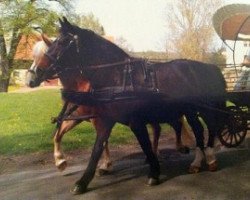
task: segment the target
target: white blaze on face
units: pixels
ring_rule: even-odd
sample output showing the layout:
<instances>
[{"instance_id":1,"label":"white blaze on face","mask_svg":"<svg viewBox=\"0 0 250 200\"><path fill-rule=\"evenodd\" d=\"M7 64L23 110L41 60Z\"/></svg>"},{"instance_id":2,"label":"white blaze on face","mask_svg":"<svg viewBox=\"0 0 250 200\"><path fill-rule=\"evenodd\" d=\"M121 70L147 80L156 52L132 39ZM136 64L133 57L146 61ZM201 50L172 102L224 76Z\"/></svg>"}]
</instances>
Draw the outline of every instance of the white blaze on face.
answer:
<instances>
[{"instance_id":1,"label":"white blaze on face","mask_svg":"<svg viewBox=\"0 0 250 200\"><path fill-rule=\"evenodd\" d=\"M31 67L32 69L32 67L36 69L37 66L40 62L43 56L47 50L48 48L44 41L40 41L36 43L33 48L33 52L32 57L33 55L33 60L34 60Z\"/></svg>"},{"instance_id":2,"label":"white blaze on face","mask_svg":"<svg viewBox=\"0 0 250 200\"><path fill-rule=\"evenodd\" d=\"M33 62L26 77L26 85L31 86L32 82L34 82L34 81L36 77L35 73L37 69L37 67L46 51L47 51L48 47L45 43L44 41L39 41L34 45L32 53L33 58Z\"/></svg>"}]
</instances>

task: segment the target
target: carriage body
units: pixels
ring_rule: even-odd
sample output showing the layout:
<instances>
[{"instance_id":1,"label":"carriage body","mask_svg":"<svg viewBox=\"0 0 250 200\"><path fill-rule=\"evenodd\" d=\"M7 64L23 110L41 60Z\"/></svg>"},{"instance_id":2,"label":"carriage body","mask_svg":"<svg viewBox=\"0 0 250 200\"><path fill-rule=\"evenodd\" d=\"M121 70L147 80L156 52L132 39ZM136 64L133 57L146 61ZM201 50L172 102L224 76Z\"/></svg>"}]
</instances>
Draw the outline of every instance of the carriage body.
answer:
<instances>
[{"instance_id":1,"label":"carriage body","mask_svg":"<svg viewBox=\"0 0 250 200\"><path fill-rule=\"evenodd\" d=\"M249 112L250 104L250 67L249 62L246 58L246 56L242 58L242 63L236 63L236 55L237 53L236 48L239 41L250 42L250 4L232 4L223 7L217 10L213 17L214 28L218 35L227 47L231 50L233 63L227 63L223 70L223 74L227 85L227 93L226 98L229 105L226 112L229 112L229 117L225 124L225 128L219 136L221 143L228 147L235 147L241 144L244 140L248 130L250 130L250 110ZM231 47L228 42L228 41L231 41Z\"/></svg>"}]
</instances>

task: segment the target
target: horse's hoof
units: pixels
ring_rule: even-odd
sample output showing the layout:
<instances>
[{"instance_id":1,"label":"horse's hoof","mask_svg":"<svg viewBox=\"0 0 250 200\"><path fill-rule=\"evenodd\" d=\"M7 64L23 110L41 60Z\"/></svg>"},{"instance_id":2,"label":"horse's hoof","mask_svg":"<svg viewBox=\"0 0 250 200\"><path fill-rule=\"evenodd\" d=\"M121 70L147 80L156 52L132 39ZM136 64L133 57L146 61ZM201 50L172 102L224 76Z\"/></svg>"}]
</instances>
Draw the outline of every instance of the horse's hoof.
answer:
<instances>
[{"instance_id":1,"label":"horse's hoof","mask_svg":"<svg viewBox=\"0 0 250 200\"><path fill-rule=\"evenodd\" d=\"M67 161L64 159L61 160L56 162L56 167L59 169L57 170L64 171L66 169L67 165Z\"/></svg>"},{"instance_id":2,"label":"horse's hoof","mask_svg":"<svg viewBox=\"0 0 250 200\"><path fill-rule=\"evenodd\" d=\"M208 165L208 169L210 172L214 172L217 171L218 166L217 161L215 161L213 162Z\"/></svg>"},{"instance_id":3,"label":"horse's hoof","mask_svg":"<svg viewBox=\"0 0 250 200\"><path fill-rule=\"evenodd\" d=\"M199 173L200 171L200 167L195 166L192 165L189 167L189 171L187 171L191 174Z\"/></svg>"},{"instance_id":4,"label":"horse's hoof","mask_svg":"<svg viewBox=\"0 0 250 200\"><path fill-rule=\"evenodd\" d=\"M149 178L148 182L147 183L148 186L154 186L159 184L160 183L159 178Z\"/></svg>"},{"instance_id":5,"label":"horse's hoof","mask_svg":"<svg viewBox=\"0 0 250 200\"><path fill-rule=\"evenodd\" d=\"M74 189L73 187L70 191L73 195L77 195L85 193L87 190L87 188L83 186L76 184L75 183Z\"/></svg>"},{"instance_id":6,"label":"horse's hoof","mask_svg":"<svg viewBox=\"0 0 250 200\"><path fill-rule=\"evenodd\" d=\"M185 147L181 147L177 150L181 153L184 154L189 154L190 152L190 151L189 147L183 146Z\"/></svg>"},{"instance_id":7,"label":"horse's hoof","mask_svg":"<svg viewBox=\"0 0 250 200\"><path fill-rule=\"evenodd\" d=\"M97 169L96 173L94 174L99 177L102 176L110 174L110 171L105 169L99 169L101 168Z\"/></svg>"}]
</instances>

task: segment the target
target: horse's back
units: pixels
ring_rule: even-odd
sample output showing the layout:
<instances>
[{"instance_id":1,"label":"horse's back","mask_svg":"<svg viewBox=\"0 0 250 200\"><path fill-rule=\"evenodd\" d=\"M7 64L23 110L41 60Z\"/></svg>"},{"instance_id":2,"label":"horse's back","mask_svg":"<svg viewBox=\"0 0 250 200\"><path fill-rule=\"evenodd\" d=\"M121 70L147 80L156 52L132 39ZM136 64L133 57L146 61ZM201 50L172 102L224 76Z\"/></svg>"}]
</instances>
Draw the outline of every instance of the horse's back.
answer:
<instances>
[{"instance_id":1,"label":"horse's back","mask_svg":"<svg viewBox=\"0 0 250 200\"><path fill-rule=\"evenodd\" d=\"M158 89L163 92L171 98L175 99L190 98L220 98L225 96L225 91L226 86L225 81L220 69L216 66L211 64L204 63L196 61L183 59L179 59L164 63L156 65L156 73Z\"/></svg>"}]
</instances>

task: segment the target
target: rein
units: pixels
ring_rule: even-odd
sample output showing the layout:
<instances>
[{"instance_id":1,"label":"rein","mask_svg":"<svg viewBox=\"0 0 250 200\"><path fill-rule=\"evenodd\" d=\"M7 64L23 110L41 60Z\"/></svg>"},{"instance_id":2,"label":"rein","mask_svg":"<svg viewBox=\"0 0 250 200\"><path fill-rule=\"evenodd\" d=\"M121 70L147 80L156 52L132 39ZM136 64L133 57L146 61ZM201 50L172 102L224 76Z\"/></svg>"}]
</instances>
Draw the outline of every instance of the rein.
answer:
<instances>
[{"instance_id":1,"label":"rein","mask_svg":"<svg viewBox=\"0 0 250 200\"><path fill-rule=\"evenodd\" d=\"M89 70L94 70L98 69L114 67L122 65L129 65L135 63L144 61L143 59L139 58L126 58L125 60L112 63L110 63L95 65L81 66L80 62L81 54L80 56L79 43L79 39L77 35L75 35L69 34L70 38L71 36L72 38L66 48L61 51L56 58L55 58L46 52L45 54L52 63L48 68L44 70L43 79L46 80L50 79L52 78L47 76L52 76L53 79L55 74L56 74L56 77L54 78L58 78L58 75L66 71L77 70L81 72L86 69ZM78 57L79 66L75 67L77 68L67 67L63 67L59 64L60 60L65 54L72 46L74 43L76 47L77 58Z\"/></svg>"},{"instance_id":2,"label":"rein","mask_svg":"<svg viewBox=\"0 0 250 200\"><path fill-rule=\"evenodd\" d=\"M125 60L109 63L83 66L81 63L81 57L79 45L79 39L77 35L68 34L69 37L71 37L69 42L65 48L60 51L54 56L50 55L47 51L45 54L51 62L50 66L42 71L42 79L47 80L51 78L57 77L61 74L66 72L75 70L76 71L83 75L84 70L95 70L108 68L115 67L123 67L123 81L121 86L116 87L112 87L97 89L84 93L75 93L75 98L70 101L74 102L79 105L84 104L84 102L88 104L96 104L102 102L108 102L112 101L117 100L140 98L148 97L152 95L159 94L157 83L155 76L155 71L150 67L153 63L149 63L145 60L140 58L134 58L130 57L123 59ZM133 75L134 71L134 63L141 63L142 70L143 76L147 86L143 87L141 91L135 89L136 85L134 81ZM62 58L68 51L72 51L72 46L73 44L75 49L76 55L76 66L70 67L64 66L60 64ZM67 99L73 96L70 92L62 92L62 95ZM81 99L79 103L76 99L77 98Z\"/></svg>"},{"instance_id":3,"label":"rein","mask_svg":"<svg viewBox=\"0 0 250 200\"><path fill-rule=\"evenodd\" d=\"M109 88L102 90L92 90L88 92L84 92L74 91L63 89L61 91L61 95L64 100L73 103L77 105L96 106L97 105L115 102L119 101L130 100L143 100L147 99L148 101L153 100L158 100L165 97L165 95L156 90L140 91L136 92L132 91L125 91L121 88L117 87L118 88Z\"/></svg>"},{"instance_id":4,"label":"rein","mask_svg":"<svg viewBox=\"0 0 250 200\"><path fill-rule=\"evenodd\" d=\"M132 60L129 58L125 59L124 61L120 61L112 63L103 64L97 65L90 65L85 67L90 70L94 70L104 68L108 68L117 66L121 65L125 65L139 62L143 61L143 59L137 58L133 58L133 60Z\"/></svg>"}]
</instances>

